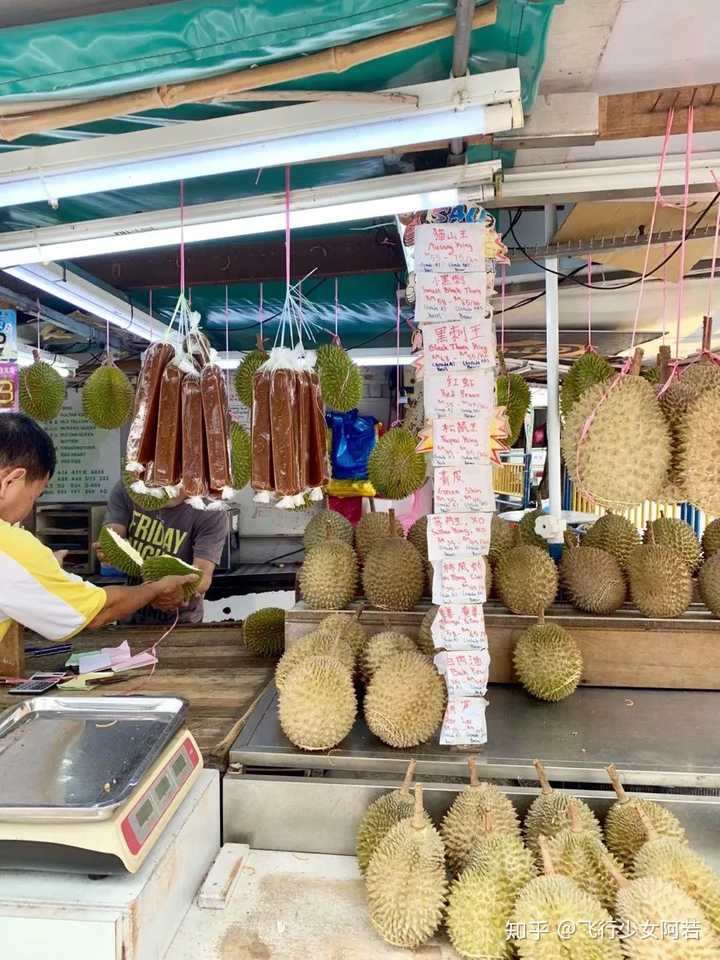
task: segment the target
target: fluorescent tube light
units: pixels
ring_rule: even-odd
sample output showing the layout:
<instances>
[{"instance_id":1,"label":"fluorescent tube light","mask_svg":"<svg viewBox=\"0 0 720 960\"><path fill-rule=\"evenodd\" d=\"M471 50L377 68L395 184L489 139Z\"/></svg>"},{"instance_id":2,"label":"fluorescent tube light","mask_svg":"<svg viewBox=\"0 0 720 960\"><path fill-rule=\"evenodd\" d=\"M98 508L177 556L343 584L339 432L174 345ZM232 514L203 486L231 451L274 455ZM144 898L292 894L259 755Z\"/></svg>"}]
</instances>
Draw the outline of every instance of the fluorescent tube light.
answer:
<instances>
[{"instance_id":1,"label":"fluorescent tube light","mask_svg":"<svg viewBox=\"0 0 720 960\"><path fill-rule=\"evenodd\" d=\"M153 129L19 151L0 158L0 206L5 206L238 171L307 162L353 153L363 153L455 138L511 130L523 124L519 71L514 69L403 87L394 91L412 96L416 101L316 102Z\"/></svg>"},{"instance_id":2,"label":"fluorescent tube light","mask_svg":"<svg viewBox=\"0 0 720 960\"><path fill-rule=\"evenodd\" d=\"M397 175L293 191L290 218L291 228L298 228L345 222L449 206L469 199L482 203L494 197L494 179L501 169L501 162L497 160L424 172ZM0 234L0 269L12 267L180 244L180 209L172 209ZM255 235L283 230L285 225L285 197L279 194L263 194L242 199L190 206L184 210L183 233L185 243Z\"/></svg>"},{"instance_id":3,"label":"fluorescent tube light","mask_svg":"<svg viewBox=\"0 0 720 960\"><path fill-rule=\"evenodd\" d=\"M410 348L400 348L399 357L396 351L389 350L356 348L348 350L348 356L359 366L363 367L409 365L414 362L418 355L411 353Z\"/></svg>"}]
</instances>

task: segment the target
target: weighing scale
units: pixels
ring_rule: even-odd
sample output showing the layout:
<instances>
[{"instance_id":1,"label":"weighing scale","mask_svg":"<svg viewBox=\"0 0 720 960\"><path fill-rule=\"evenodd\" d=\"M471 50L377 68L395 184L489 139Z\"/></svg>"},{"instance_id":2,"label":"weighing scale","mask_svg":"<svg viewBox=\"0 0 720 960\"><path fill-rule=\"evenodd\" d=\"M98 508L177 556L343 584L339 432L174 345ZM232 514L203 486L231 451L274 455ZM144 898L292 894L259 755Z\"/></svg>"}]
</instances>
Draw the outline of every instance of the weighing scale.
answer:
<instances>
[{"instance_id":1,"label":"weighing scale","mask_svg":"<svg viewBox=\"0 0 720 960\"><path fill-rule=\"evenodd\" d=\"M202 757L194 739L185 726L187 703L177 698L120 697L36 697L0 714L0 869L28 869L83 873L94 876L137 872L203 769Z\"/></svg>"}]
</instances>

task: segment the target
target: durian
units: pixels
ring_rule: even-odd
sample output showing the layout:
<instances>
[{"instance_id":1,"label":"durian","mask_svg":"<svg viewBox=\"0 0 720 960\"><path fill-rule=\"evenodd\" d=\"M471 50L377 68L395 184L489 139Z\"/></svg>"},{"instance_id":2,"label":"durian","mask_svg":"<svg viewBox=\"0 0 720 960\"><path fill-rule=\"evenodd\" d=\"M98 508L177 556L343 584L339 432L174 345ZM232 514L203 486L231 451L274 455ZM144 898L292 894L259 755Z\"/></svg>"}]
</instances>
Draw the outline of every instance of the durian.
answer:
<instances>
[{"instance_id":1,"label":"durian","mask_svg":"<svg viewBox=\"0 0 720 960\"><path fill-rule=\"evenodd\" d=\"M407 532L407 539L418 551L425 561L428 559L428 546L427 531L428 523L427 516L421 516L413 524Z\"/></svg>"},{"instance_id":2,"label":"durian","mask_svg":"<svg viewBox=\"0 0 720 960\"><path fill-rule=\"evenodd\" d=\"M104 563L118 570L130 578L139 578L142 573L144 561L139 552L133 548L129 542L123 538L114 530L105 526L101 528L98 540L99 546L104 556Z\"/></svg>"},{"instance_id":3,"label":"durian","mask_svg":"<svg viewBox=\"0 0 720 960\"><path fill-rule=\"evenodd\" d=\"M418 631L417 644L419 651L428 656L435 656L436 652L432 636L432 625L437 614L438 606L432 604L423 617Z\"/></svg>"},{"instance_id":4,"label":"durian","mask_svg":"<svg viewBox=\"0 0 720 960\"><path fill-rule=\"evenodd\" d=\"M650 530L652 533L652 540L657 544L670 547L678 553L685 562L691 574L695 573L700 565L701 559L701 549L693 528L683 520L661 516L657 520L647 522L644 538L645 543L651 542Z\"/></svg>"},{"instance_id":5,"label":"durian","mask_svg":"<svg viewBox=\"0 0 720 960\"><path fill-rule=\"evenodd\" d=\"M681 382L692 389L696 397L701 396L710 390L720 387L720 367L709 356L703 356L697 361L686 366L681 375Z\"/></svg>"},{"instance_id":6,"label":"durian","mask_svg":"<svg viewBox=\"0 0 720 960\"><path fill-rule=\"evenodd\" d=\"M491 522L491 538L488 556L491 564L494 568L502 558L506 554L518 544L518 534L517 527L495 514L493 514Z\"/></svg>"},{"instance_id":7,"label":"durian","mask_svg":"<svg viewBox=\"0 0 720 960\"><path fill-rule=\"evenodd\" d=\"M184 585L183 589L186 601L190 599L197 593L197 587L202 576L202 572L197 568L172 555L160 555L146 558L142 568L142 577L145 582L155 582L166 576L194 576L195 580Z\"/></svg>"},{"instance_id":8,"label":"durian","mask_svg":"<svg viewBox=\"0 0 720 960\"><path fill-rule=\"evenodd\" d=\"M247 486L251 478L251 440L250 435L241 424L233 421L230 428L231 454L231 465L233 488L238 491Z\"/></svg>"},{"instance_id":9,"label":"durian","mask_svg":"<svg viewBox=\"0 0 720 960\"><path fill-rule=\"evenodd\" d=\"M356 842L356 853L360 872L364 876L377 846L391 828L402 820L412 816L414 811L414 797L410 789L414 775L416 762L412 759L408 765L404 779L400 787L392 792L384 794L371 803L365 812L359 826ZM425 814L430 824L429 816Z\"/></svg>"},{"instance_id":10,"label":"durian","mask_svg":"<svg viewBox=\"0 0 720 960\"><path fill-rule=\"evenodd\" d=\"M54 420L59 414L63 406L66 395L66 384L63 378L51 364L36 359L30 366L22 368L19 375L19 400L21 410L35 420L46 422Z\"/></svg>"},{"instance_id":11,"label":"durian","mask_svg":"<svg viewBox=\"0 0 720 960\"><path fill-rule=\"evenodd\" d=\"M716 618L720 618L720 551L711 555L701 567L698 577L698 585L701 598L703 602Z\"/></svg>"},{"instance_id":12,"label":"durian","mask_svg":"<svg viewBox=\"0 0 720 960\"><path fill-rule=\"evenodd\" d=\"M504 891L514 898L522 887L537 874L534 855L524 844L520 834L514 831L500 832L494 829L490 814L485 816L485 825L482 837L478 838L467 865L463 873L478 872L485 874L494 874L502 879Z\"/></svg>"},{"instance_id":13,"label":"durian","mask_svg":"<svg viewBox=\"0 0 720 960\"><path fill-rule=\"evenodd\" d=\"M510 799L494 784L479 782L475 758L469 758L470 786L458 793L441 824L440 832L444 842L449 867L453 873L460 874L469 864L478 842L491 834L511 835L520 841L520 832L518 816Z\"/></svg>"},{"instance_id":14,"label":"durian","mask_svg":"<svg viewBox=\"0 0 720 960\"><path fill-rule=\"evenodd\" d=\"M504 555L498 563L494 573L496 589L503 604L516 614L536 615L554 602L558 588L558 574L556 566L547 551L535 546L523 545L514 548Z\"/></svg>"},{"instance_id":15,"label":"durian","mask_svg":"<svg viewBox=\"0 0 720 960\"><path fill-rule=\"evenodd\" d=\"M515 674L525 690L536 698L551 702L557 702L566 698L574 693L582 676L583 663L581 651L569 632L557 624L546 623L542 614L537 623L522 633L515 646L513 653L513 663Z\"/></svg>"},{"instance_id":16,"label":"durian","mask_svg":"<svg viewBox=\"0 0 720 960\"><path fill-rule=\"evenodd\" d=\"M362 607L355 613L341 613L333 614L319 623L316 633L333 637L339 637L349 645L356 658L365 644L366 637L365 632L360 623Z\"/></svg>"},{"instance_id":17,"label":"durian","mask_svg":"<svg viewBox=\"0 0 720 960\"><path fill-rule=\"evenodd\" d=\"M285 611L279 608L269 607L255 611L244 621L242 634L244 644L249 651L259 656L275 656L283 651L285 640Z\"/></svg>"},{"instance_id":18,"label":"durian","mask_svg":"<svg viewBox=\"0 0 720 960\"><path fill-rule=\"evenodd\" d=\"M340 610L346 607L355 598L358 582L358 567L357 558L353 549L350 545L341 541L331 540L310 550L306 555L298 575L298 581L305 603L312 609Z\"/></svg>"},{"instance_id":19,"label":"durian","mask_svg":"<svg viewBox=\"0 0 720 960\"><path fill-rule=\"evenodd\" d=\"M365 595L369 602L380 609L398 611L408 610L414 607L423 596L426 574L423 559L413 545L399 537L389 537L377 544L366 557L362 573L362 582Z\"/></svg>"},{"instance_id":20,"label":"durian","mask_svg":"<svg viewBox=\"0 0 720 960\"><path fill-rule=\"evenodd\" d=\"M706 526L702 538L702 547L706 560L715 553L720 552L720 519L715 519Z\"/></svg>"},{"instance_id":21,"label":"durian","mask_svg":"<svg viewBox=\"0 0 720 960\"><path fill-rule=\"evenodd\" d=\"M560 566L560 577L566 594L571 604L578 609L595 614L608 615L619 609L625 601L627 590L626 582L619 563L613 555L597 547L579 545L570 541L565 548Z\"/></svg>"},{"instance_id":22,"label":"durian","mask_svg":"<svg viewBox=\"0 0 720 960\"><path fill-rule=\"evenodd\" d=\"M620 960L622 953L611 916L596 899L583 891L570 879L556 874L546 838L540 838L544 875L530 881L519 894L510 922L518 934L514 942L520 960Z\"/></svg>"},{"instance_id":23,"label":"durian","mask_svg":"<svg viewBox=\"0 0 720 960\"><path fill-rule=\"evenodd\" d=\"M383 663L375 673L367 689L364 704L365 718L370 731L383 742L396 748L407 748L416 746L429 740L439 728L444 715L446 695L445 683L432 662L419 652L409 652L392 656Z\"/></svg>"},{"instance_id":24,"label":"durian","mask_svg":"<svg viewBox=\"0 0 720 960\"><path fill-rule=\"evenodd\" d=\"M628 374L615 381L597 384L589 388L573 406L566 420L562 441L564 459L569 474L579 492L605 506L621 505L632 506L657 497L665 484L671 459L670 432L657 400L653 387L639 376Z\"/></svg>"},{"instance_id":25,"label":"durian","mask_svg":"<svg viewBox=\"0 0 720 960\"><path fill-rule=\"evenodd\" d=\"M341 514L332 510L324 510L312 517L305 529L303 539L304 547L306 551L322 544L329 540L339 540L352 546L354 539L354 531L351 523Z\"/></svg>"},{"instance_id":26,"label":"durian","mask_svg":"<svg viewBox=\"0 0 720 960\"><path fill-rule=\"evenodd\" d=\"M683 420L679 432L681 444L680 451L680 468L688 501L711 515L720 515L720 386L714 386L699 397ZM720 368L715 368L720 375Z\"/></svg>"},{"instance_id":27,"label":"durian","mask_svg":"<svg viewBox=\"0 0 720 960\"><path fill-rule=\"evenodd\" d=\"M404 819L391 828L378 845L369 864L366 876L366 885L370 920L378 933L388 943L396 947L415 948L424 943L434 935L442 922L446 901L447 888L442 840L436 830L423 815L422 789L418 784L413 817Z\"/></svg>"},{"instance_id":28,"label":"durian","mask_svg":"<svg viewBox=\"0 0 720 960\"><path fill-rule=\"evenodd\" d=\"M357 701L350 671L338 660L332 657L312 656L295 666L288 675L279 694L278 713L280 725L287 738L296 746L305 750L328 750L338 745L349 733L355 721L357 710Z\"/></svg>"},{"instance_id":29,"label":"durian","mask_svg":"<svg viewBox=\"0 0 720 960\"><path fill-rule=\"evenodd\" d=\"M618 887L616 875L623 874L622 865L609 852L595 832L584 831L580 824L575 800L572 799L568 808L571 826L548 840L548 845L556 871L574 881L578 887L598 900L604 908L611 912L614 908ZM608 857L615 866L615 872L608 869Z\"/></svg>"},{"instance_id":30,"label":"durian","mask_svg":"<svg viewBox=\"0 0 720 960\"><path fill-rule=\"evenodd\" d=\"M368 638L360 655L359 662L361 676L367 684L381 664L390 657L396 654L406 652L416 652L418 648L414 640L399 632L389 630L374 635Z\"/></svg>"},{"instance_id":31,"label":"durian","mask_svg":"<svg viewBox=\"0 0 720 960\"><path fill-rule=\"evenodd\" d=\"M627 569L627 564L632 553L641 542L639 532L632 522L619 514L608 512L593 523L583 538L583 546L594 547L604 550L614 556L623 570Z\"/></svg>"},{"instance_id":32,"label":"durian","mask_svg":"<svg viewBox=\"0 0 720 960\"><path fill-rule=\"evenodd\" d=\"M364 562L371 549L379 542L391 535L398 537L404 536L402 525L395 519L394 511L387 513L373 512L363 515L355 530L355 545L360 561Z\"/></svg>"},{"instance_id":33,"label":"durian","mask_svg":"<svg viewBox=\"0 0 720 960\"><path fill-rule=\"evenodd\" d=\"M505 441L511 448L518 438L522 429L526 415L531 405L530 387L521 375L512 373L503 373L496 378L496 397L497 405L505 407L510 432Z\"/></svg>"},{"instance_id":34,"label":"durian","mask_svg":"<svg viewBox=\"0 0 720 960\"><path fill-rule=\"evenodd\" d=\"M277 665L275 673L275 683L278 691L282 691L288 677L297 665L312 657L318 656L337 659L351 675L355 668L356 658L348 642L342 637L333 633L314 632L306 635L284 653Z\"/></svg>"},{"instance_id":35,"label":"durian","mask_svg":"<svg viewBox=\"0 0 720 960\"><path fill-rule=\"evenodd\" d=\"M239 400L248 408L252 408L253 398L253 378L259 367L269 359L269 355L263 350L254 349L245 354L235 374L235 390Z\"/></svg>"},{"instance_id":36,"label":"durian","mask_svg":"<svg viewBox=\"0 0 720 960\"><path fill-rule=\"evenodd\" d=\"M347 412L358 407L362 398L363 388L363 380L361 370L348 355L342 347L332 344L319 346L317 353L316 370L319 376L322 396L326 407L331 410L339 412Z\"/></svg>"},{"instance_id":37,"label":"durian","mask_svg":"<svg viewBox=\"0 0 720 960\"><path fill-rule=\"evenodd\" d=\"M568 372L563 379L560 394L560 406L563 417L567 418L573 406L590 386L609 380L615 373L614 369L607 361L594 351L588 350L583 356L573 362Z\"/></svg>"},{"instance_id":38,"label":"durian","mask_svg":"<svg viewBox=\"0 0 720 960\"><path fill-rule=\"evenodd\" d=\"M122 468L122 480L123 486L126 492L135 505L141 509L148 512L153 512L164 508L172 499L164 488L158 488L157 491L160 495L158 497L143 493L139 493L131 488L139 480L136 476L124 469L124 465Z\"/></svg>"},{"instance_id":39,"label":"durian","mask_svg":"<svg viewBox=\"0 0 720 960\"><path fill-rule=\"evenodd\" d=\"M628 563L629 591L632 602L645 617L667 618L679 616L687 610L692 600L692 579L687 566L681 555L671 547L653 543L652 529L649 530L649 542L635 549Z\"/></svg>"},{"instance_id":40,"label":"durian","mask_svg":"<svg viewBox=\"0 0 720 960\"><path fill-rule=\"evenodd\" d=\"M104 363L93 372L82 387L82 402L84 414L94 425L103 429L114 429L123 425L132 414L134 403L134 391L129 379L124 372L112 363Z\"/></svg>"},{"instance_id":41,"label":"durian","mask_svg":"<svg viewBox=\"0 0 720 960\"><path fill-rule=\"evenodd\" d=\"M720 953L720 944L699 905L676 884L656 877L631 880L618 878L619 890L616 901L615 914L623 934L623 949L626 960L711 960L716 960Z\"/></svg>"},{"instance_id":42,"label":"durian","mask_svg":"<svg viewBox=\"0 0 720 960\"><path fill-rule=\"evenodd\" d=\"M634 861L633 876L637 879L652 877L674 883L696 902L710 923L716 935L720 935L720 876L685 844L672 838L659 836L644 812L639 811L647 834L648 840L640 849Z\"/></svg>"},{"instance_id":43,"label":"durian","mask_svg":"<svg viewBox=\"0 0 720 960\"><path fill-rule=\"evenodd\" d=\"M545 539L535 532L535 520L543 514L541 507L524 514L518 525L518 539L520 544L537 546L545 550L548 550L548 543Z\"/></svg>"},{"instance_id":44,"label":"durian","mask_svg":"<svg viewBox=\"0 0 720 960\"><path fill-rule=\"evenodd\" d=\"M685 831L675 816L665 808L653 801L626 793L614 765L610 765L607 769L617 797L616 801L608 811L604 825L606 846L626 868L631 868L636 855L647 839L647 832L640 815L640 810L646 815L658 835L671 838L681 843L685 842Z\"/></svg>"},{"instance_id":45,"label":"durian","mask_svg":"<svg viewBox=\"0 0 720 960\"><path fill-rule=\"evenodd\" d=\"M534 764L542 790L531 805L527 813L524 826L527 846L537 855L539 848L539 839L541 835L550 838L571 827L569 809L572 800L574 804L581 829L595 836L601 840L602 836L600 826L593 812L585 802L566 793L554 789L550 786L543 764L535 759Z\"/></svg>"},{"instance_id":46,"label":"durian","mask_svg":"<svg viewBox=\"0 0 720 960\"><path fill-rule=\"evenodd\" d=\"M671 459L666 482L659 498L662 503L680 503L685 501L687 497L682 472L680 434L681 423L697 396L695 388L689 383L684 383L682 379L673 376L668 384L667 380L670 349L666 347L660 347L658 359L663 366L663 384L658 389L658 400L669 427L671 436Z\"/></svg>"},{"instance_id":47,"label":"durian","mask_svg":"<svg viewBox=\"0 0 720 960\"><path fill-rule=\"evenodd\" d=\"M368 476L378 495L391 500L401 500L422 487L426 481L427 467L425 455L416 451L417 437L406 428L401 426L391 428L377 441L368 461Z\"/></svg>"}]
</instances>

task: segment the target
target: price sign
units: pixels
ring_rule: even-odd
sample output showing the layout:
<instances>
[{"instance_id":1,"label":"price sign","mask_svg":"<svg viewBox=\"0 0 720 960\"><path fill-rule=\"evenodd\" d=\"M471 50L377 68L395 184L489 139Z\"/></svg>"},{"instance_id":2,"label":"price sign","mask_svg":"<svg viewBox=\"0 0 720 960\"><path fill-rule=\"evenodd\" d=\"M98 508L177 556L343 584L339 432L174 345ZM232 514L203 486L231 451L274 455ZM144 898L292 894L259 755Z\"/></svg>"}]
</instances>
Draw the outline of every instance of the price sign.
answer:
<instances>
[{"instance_id":1,"label":"price sign","mask_svg":"<svg viewBox=\"0 0 720 960\"><path fill-rule=\"evenodd\" d=\"M455 321L466 322L473 321L485 316L487 307L487 282L485 273L418 273L416 277L416 305L415 320L421 324Z\"/></svg>"},{"instance_id":2,"label":"price sign","mask_svg":"<svg viewBox=\"0 0 720 960\"><path fill-rule=\"evenodd\" d=\"M489 463L490 453L490 417L476 419L438 418L432 420L433 432L433 467L451 467L474 466L484 463Z\"/></svg>"},{"instance_id":3,"label":"price sign","mask_svg":"<svg viewBox=\"0 0 720 960\"><path fill-rule=\"evenodd\" d=\"M435 648L449 650L487 650L488 644L482 604L450 604L440 606L432 625L431 632Z\"/></svg>"},{"instance_id":4,"label":"price sign","mask_svg":"<svg viewBox=\"0 0 720 960\"><path fill-rule=\"evenodd\" d=\"M478 651L446 651L445 675L449 698L482 697L486 694L489 675L490 657L487 650Z\"/></svg>"},{"instance_id":5,"label":"price sign","mask_svg":"<svg viewBox=\"0 0 720 960\"><path fill-rule=\"evenodd\" d=\"M463 556L486 556L489 551L492 513L461 514L433 514L428 517L428 548L430 561L434 564L442 559Z\"/></svg>"},{"instance_id":6,"label":"price sign","mask_svg":"<svg viewBox=\"0 0 720 960\"><path fill-rule=\"evenodd\" d=\"M425 380L424 391L424 404L427 417L466 418L489 417L492 413L495 403L494 390L494 371L491 368L458 372L431 373Z\"/></svg>"},{"instance_id":7,"label":"price sign","mask_svg":"<svg viewBox=\"0 0 720 960\"><path fill-rule=\"evenodd\" d=\"M485 272L485 238L486 232L484 223L455 223L451 224L426 224L418 225L415 231L415 273L456 273L477 272L483 275L477 279L484 282Z\"/></svg>"},{"instance_id":8,"label":"price sign","mask_svg":"<svg viewBox=\"0 0 720 960\"><path fill-rule=\"evenodd\" d=\"M476 466L439 468L434 471L434 508L437 514L455 513L493 512L495 507L495 496L493 488L492 467L489 461Z\"/></svg>"},{"instance_id":9,"label":"price sign","mask_svg":"<svg viewBox=\"0 0 720 960\"><path fill-rule=\"evenodd\" d=\"M485 713L488 703L482 696L473 698L460 698L450 699L447 706L440 737L440 745L481 745L487 743L487 730Z\"/></svg>"},{"instance_id":10,"label":"price sign","mask_svg":"<svg viewBox=\"0 0 720 960\"><path fill-rule=\"evenodd\" d=\"M11 309L0 309L0 363L15 362L17 359L17 330L16 311Z\"/></svg>"},{"instance_id":11,"label":"price sign","mask_svg":"<svg viewBox=\"0 0 720 960\"><path fill-rule=\"evenodd\" d=\"M18 412L19 408L19 373L17 363L0 363L0 413L14 412Z\"/></svg>"},{"instance_id":12,"label":"price sign","mask_svg":"<svg viewBox=\"0 0 720 960\"><path fill-rule=\"evenodd\" d=\"M431 371L441 372L461 372L469 370L494 369L495 361L495 338L490 321L484 319L465 324L459 322L428 325L423 332L425 370L428 377Z\"/></svg>"},{"instance_id":13,"label":"price sign","mask_svg":"<svg viewBox=\"0 0 720 960\"><path fill-rule=\"evenodd\" d=\"M484 603L486 599L485 581L486 577L485 558L476 556L445 559L434 565L432 595L433 604Z\"/></svg>"}]
</instances>

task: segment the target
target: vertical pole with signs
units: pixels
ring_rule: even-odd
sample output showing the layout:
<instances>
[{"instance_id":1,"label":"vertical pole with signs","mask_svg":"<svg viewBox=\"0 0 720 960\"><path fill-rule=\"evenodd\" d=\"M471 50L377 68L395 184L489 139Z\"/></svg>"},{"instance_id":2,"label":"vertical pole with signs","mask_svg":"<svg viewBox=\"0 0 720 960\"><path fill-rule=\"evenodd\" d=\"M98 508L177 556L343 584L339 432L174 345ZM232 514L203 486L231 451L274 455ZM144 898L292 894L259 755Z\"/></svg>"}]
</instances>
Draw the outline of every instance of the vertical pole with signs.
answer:
<instances>
[{"instance_id":1,"label":"vertical pole with signs","mask_svg":"<svg viewBox=\"0 0 720 960\"><path fill-rule=\"evenodd\" d=\"M19 408L19 372L17 362L17 321L15 309L0 309L0 413L7 412L17 412Z\"/></svg>"}]
</instances>

